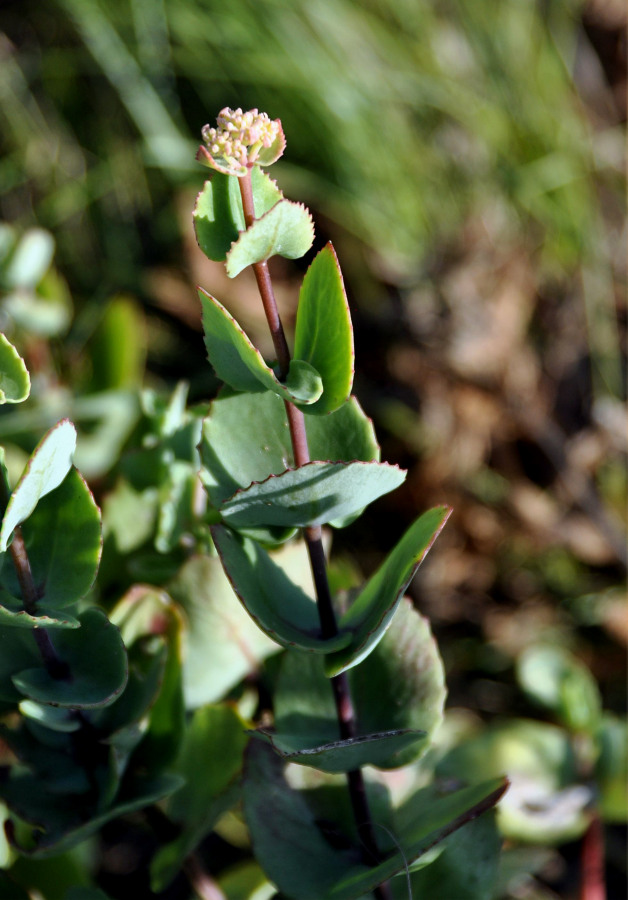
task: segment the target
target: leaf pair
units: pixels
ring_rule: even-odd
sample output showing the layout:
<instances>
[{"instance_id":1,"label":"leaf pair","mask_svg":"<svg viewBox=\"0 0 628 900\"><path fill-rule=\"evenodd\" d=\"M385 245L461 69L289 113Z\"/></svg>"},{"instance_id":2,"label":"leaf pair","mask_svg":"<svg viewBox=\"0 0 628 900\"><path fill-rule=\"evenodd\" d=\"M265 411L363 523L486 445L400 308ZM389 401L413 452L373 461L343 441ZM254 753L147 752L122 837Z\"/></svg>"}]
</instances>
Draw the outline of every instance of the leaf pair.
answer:
<instances>
[{"instance_id":1,"label":"leaf pair","mask_svg":"<svg viewBox=\"0 0 628 900\"><path fill-rule=\"evenodd\" d=\"M353 379L353 336L349 311L339 266L331 244L319 252L307 272L300 293L296 323L294 356L285 382L280 381L236 321L219 302L199 288L199 295L203 309L203 324L208 357L219 378L236 390L254 392L270 390L301 408L306 413L322 415L336 410L349 396Z\"/></svg>"}]
</instances>

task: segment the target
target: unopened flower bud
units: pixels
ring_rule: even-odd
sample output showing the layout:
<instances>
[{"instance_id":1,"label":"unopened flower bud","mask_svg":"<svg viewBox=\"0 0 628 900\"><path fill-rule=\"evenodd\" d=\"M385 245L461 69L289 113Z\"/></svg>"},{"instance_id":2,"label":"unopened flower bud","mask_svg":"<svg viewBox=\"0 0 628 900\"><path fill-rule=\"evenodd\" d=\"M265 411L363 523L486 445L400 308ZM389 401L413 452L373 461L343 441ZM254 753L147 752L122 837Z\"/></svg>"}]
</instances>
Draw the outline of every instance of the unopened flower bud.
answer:
<instances>
[{"instance_id":1,"label":"unopened flower bud","mask_svg":"<svg viewBox=\"0 0 628 900\"><path fill-rule=\"evenodd\" d=\"M270 120L266 113L261 113L256 109L244 112L239 108L235 110L224 108L217 117L217 128L206 125L201 129L204 143L200 146L196 157L199 162L219 172L240 177L245 176L250 168L255 164L267 166L276 161L283 153L285 146L285 139L280 120Z\"/></svg>"}]
</instances>

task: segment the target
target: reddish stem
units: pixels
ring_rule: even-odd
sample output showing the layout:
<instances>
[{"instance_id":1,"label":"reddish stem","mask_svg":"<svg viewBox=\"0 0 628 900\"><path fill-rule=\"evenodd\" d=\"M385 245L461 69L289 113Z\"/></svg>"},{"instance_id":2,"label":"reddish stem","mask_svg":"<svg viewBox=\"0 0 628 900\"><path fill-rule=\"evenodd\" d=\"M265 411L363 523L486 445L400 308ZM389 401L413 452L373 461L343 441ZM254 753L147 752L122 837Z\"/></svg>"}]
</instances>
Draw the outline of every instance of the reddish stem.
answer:
<instances>
[{"instance_id":1,"label":"reddish stem","mask_svg":"<svg viewBox=\"0 0 628 900\"><path fill-rule=\"evenodd\" d=\"M606 900L605 872L604 863L604 839L602 821L597 813L593 818L583 838L581 850L581 870L579 900Z\"/></svg>"},{"instance_id":2,"label":"reddish stem","mask_svg":"<svg viewBox=\"0 0 628 900\"><path fill-rule=\"evenodd\" d=\"M322 636L328 638L339 634L327 576L326 563L320 526L310 526L303 530L310 561L315 589ZM364 862L369 865L376 864L380 859L371 818L362 771L358 769L347 773L349 791L354 818L362 843ZM290 354L277 306L266 262L252 264L278 359L281 379L287 377L290 361ZM356 719L347 674L343 673L331 679L331 683L338 719L341 738L348 739L356 736ZM298 468L310 461L304 415L292 403L284 401L291 437L295 464ZM248 228L255 220L255 213L250 172L239 180L245 221ZM385 883L372 891L377 900L390 900L389 884Z\"/></svg>"}]
</instances>

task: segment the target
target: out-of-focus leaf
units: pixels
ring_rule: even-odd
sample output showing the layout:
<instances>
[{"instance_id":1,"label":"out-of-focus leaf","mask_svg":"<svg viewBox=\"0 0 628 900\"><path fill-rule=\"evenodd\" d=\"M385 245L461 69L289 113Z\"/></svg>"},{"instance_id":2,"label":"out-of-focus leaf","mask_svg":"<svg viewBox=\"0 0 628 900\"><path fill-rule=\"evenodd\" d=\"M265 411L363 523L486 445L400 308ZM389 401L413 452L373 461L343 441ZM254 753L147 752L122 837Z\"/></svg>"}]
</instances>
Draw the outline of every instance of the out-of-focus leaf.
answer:
<instances>
[{"instance_id":1,"label":"out-of-focus leaf","mask_svg":"<svg viewBox=\"0 0 628 900\"><path fill-rule=\"evenodd\" d=\"M0 405L6 403L19 403L26 399L30 392L30 378L26 365L16 349L4 335L0 333Z\"/></svg>"},{"instance_id":2,"label":"out-of-focus leaf","mask_svg":"<svg viewBox=\"0 0 628 900\"><path fill-rule=\"evenodd\" d=\"M174 768L185 780L185 784L169 798L166 809L168 816L184 830L175 841L159 850L151 866L152 888L157 892L163 890L177 874L184 860L211 829L225 810L235 803L244 749L248 739L245 731L246 725L231 706L222 705L204 707L196 711L186 731L182 747Z\"/></svg>"},{"instance_id":3,"label":"out-of-focus leaf","mask_svg":"<svg viewBox=\"0 0 628 900\"><path fill-rule=\"evenodd\" d=\"M275 255L280 255L290 259L298 258L304 255L312 245L314 237L314 225L309 211L301 204L282 199L239 235L226 256L226 270L229 277L234 278L245 268L257 262L264 261Z\"/></svg>"},{"instance_id":4,"label":"out-of-focus leaf","mask_svg":"<svg viewBox=\"0 0 628 900\"><path fill-rule=\"evenodd\" d=\"M91 386L93 391L101 391L136 388L140 386L143 378L146 353L146 324L142 309L133 298L121 295L115 297L109 301L103 316L89 343L89 356L92 366Z\"/></svg>"},{"instance_id":5,"label":"out-of-focus leaf","mask_svg":"<svg viewBox=\"0 0 628 900\"><path fill-rule=\"evenodd\" d=\"M98 570L101 550L101 533L100 514L88 486L76 469L72 468L59 486L41 499L32 513L21 527L34 581L44 609L61 609L80 600L89 591ZM0 572L0 582L8 591L19 596L20 586L13 565L5 564Z\"/></svg>"},{"instance_id":6,"label":"out-of-focus leaf","mask_svg":"<svg viewBox=\"0 0 628 900\"><path fill-rule=\"evenodd\" d=\"M43 229L34 228L27 231L20 240L13 254L4 276L7 284L14 288L35 288L47 271L52 261L54 253L54 240L51 234Z\"/></svg>"},{"instance_id":7,"label":"out-of-focus leaf","mask_svg":"<svg viewBox=\"0 0 628 900\"><path fill-rule=\"evenodd\" d=\"M163 663L159 671L159 691L155 690L150 698L150 708L147 725L139 753L139 762L146 769L161 768L170 764L178 751L184 727L184 711L182 677L182 634L184 626L180 610L167 594L149 586L137 585L122 598L111 613L111 620L120 627L122 638L130 653L131 664L138 653L146 655L145 642L150 636L159 637L163 640ZM106 712L115 715L117 706L125 701L126 691L121 700Z\"/></svg>"},{"instance_id":8,"label":"out-of-focus leaf","mask_svg":"<svg viewBox=\"0 0 628 900\"><path fill-rule=\"evenodd\" d=\"M275 896L275 888L270 884L263 871L258 864L252 861L245 861L234 866L221 873L218 879L218 883L227 900L268 900Z\"/></svg>"},{"instance_id":9,"label":"out-of-focus leaf","mask_svg":"<svg viewBox=\"0 0 628 900\"><path fill-rule=\"evenodd\" d=\"M510 790L498 808L498 823L502 834L515 840L551 844L573 839L582 834L588 823L587 808L592 799L591 789L578 783L577 766L569 735L561 728L530 720L513 719L487 727L476 735L466 736L461 744L449 751L436 768L439 776L473 781L491 776L498 772L505 772L511 782Z\"/></svg>"},{"instance_id":10,"label":"out-of-focus leaf","mask_svg":"<svg viewBox=\"0 0 628 900\"><path fill-rule=\"evenodd\" d=\"M23 809L18 813L23 820L37 826L33 831L33 839L29 845L19 845L20 853L30 858L44 859L53 857L75 846L97 832L105 824L113 819L156 803L181 786L181 778L171 775L163 775L154 779L135 779L132 788L118 799L115 804L104 811L98 812L87 822L81 822L82 815L69 804L60 805L56 796L52 796L41 790L40 786L28 776L17 779L13 794L16 800L24 801Z\"/></svg>"},{"instance_id":11,"label":"out-of-focus leaf","mask_svg":"<svg viewBox=\"0 0 628 900\"><path fill-rule=\"evenodd\" d=\"M584 731L591 735L597 729L601 713L601 699L596 682L589 670L568 651L557 645L540 645L528 649L518 661L517 672L519 682L525 691L540 704L552 710L561 722L568 728L576 732Z\"/></svg>"},{"instance_id":12,"label":"out-of-focus leaf","mask_svg":"<svg viewBox=\"0 0 628 900\"><path fill-rule=\"evenodd\" d=\"M601 815L606 822L625 822L628 818L628 722L606 712L602 718L596 737L599 748L599 756L596 762L595 770L596 782L600 795Z\"/></svg>"},{"instance_id":13,"label":"out-of-focus leaf","mask_svg":"<svg viewBox=\"0 0 628 900\"><path fill-rule=\"evenodd\" d=\"M358 664L376 645L383 636L392 619L405 590L443 527L451 512L451 508L443 506L432 509L422 515L406 532L373 576L368 581L339 623L341 631L346 629L353 633L352 641L346 648L326 658L325 666L327 674L330 677Z\"/></svg>"},{"instance_id":14,"label":"out-of-focus leaf","mask_svg":"<svg viewBox=\"0 0 628 900\"><path fill-rule=\"evenodd\" d=\"M31 514L40 499L60 485L72 466L72 459L76 446L76 429L68 419L61 421L48 432L36 447L11 497L5 513L0 531L0 551L6 551L14 529Z\"/></svg>"},{"instance_id":15,"label":"out-of-focus leaf","mask_svg":"<svg viewBox=\"0 0 628 900\"><path fill-rule=\"evenodd\" d=\"M70 678L55 678L42 666L24 670L13 676L12 682L26 697L41 703L49 703L54 706L82 708L93 708L113 703L125 688L128 674L126 652L118 630L100 609L90 608L80 615L81 628L74 630L59 630L55 633L54 646L59 658L68 668Z\"/></svg>"},{"instance_id":16,"label":"out-of-focus leaf","mask_svg":"<svg viewBox=\"0 0 628 900\"><path fill-rule=\"evenodd\" d=\"M208 358L218 377L235 390L257 393L263 390L271 390L286 400L301 404L312 404L321 396L323 389L322 379L314 367L308 363L298 359L291 361L289 372L285 382L281 382L237 322L217 300L200 288L198 294L203 308L203 326Z\"/></svg>"},{"instance_id":17,"label":"out-of-focus leaf","mask_svg":"<svg viewBox=\"0 0 628 900\"><path fill-rule=\"evenodd\" d=\"M193 708L218 700L244 677L256 669L265 658L279 651L279 647L254 624L235 596L218 558L212 557L191 557L168 585L169 594L182 608L186 625L184 632L184 661L183 674L184 692L187 708Z\"/></svg>"},{"instance_id":18,"label":"out-of-focus leaf","mask_svg":"<svg viewBox=\"0 0 628 900\"><path fill-rule=\"evenodd\" d=\"M295 333L294 355L296 359L306 361L321 375L323 386L323 395L313 404L303 409L306 414L326 414L335 410L350 396L353 381L354 361L353 331L341 272L333 246L329 243L315 258L305 276L299 296Z\"/></svg>"}]
</instances>

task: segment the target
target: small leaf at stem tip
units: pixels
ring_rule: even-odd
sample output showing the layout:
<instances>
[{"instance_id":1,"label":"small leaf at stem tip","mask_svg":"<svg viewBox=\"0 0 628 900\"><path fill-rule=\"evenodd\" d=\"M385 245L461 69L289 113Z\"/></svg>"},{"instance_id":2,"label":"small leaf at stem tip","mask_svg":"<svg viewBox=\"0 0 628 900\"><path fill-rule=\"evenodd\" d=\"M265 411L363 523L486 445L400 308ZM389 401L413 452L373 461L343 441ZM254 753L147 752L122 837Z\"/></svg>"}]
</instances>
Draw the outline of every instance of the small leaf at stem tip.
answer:
<instances>
[{"instance_id":1,"label":"small leaf at stem tip","mask_svg":"<svg viewBox=\"0 0 628 900\"><path fill-rule=\"evenodd\" d=\"M353 381L354 367L354 348L352 324L341 272L333 246L329 243L317 255L307 271L300 291L296 322L294 354L296 358L306 360L321 374L324 388L322 397L309 407L303 409L304 413L323 415L335 410L349 397Z\"/></svg>"},{"instance_id":2,"label":"small leaf at stem tip","mask_svg":"<svg viewBox=\"0 0 628 900\"><path fill-rule=\"evenodd\" d=\"M216 261L224 261L231 246L238 238L238 234L246 228L238 179L231 176L215 172L198 195L193 214L193 219L197 243L204 254L210 259ZM256 165L251 171L251 183L255 210L258 217L267 212L283 198L283 194L274 181Z\"/></svg>"},{"instance_id":3,"label":"small leaf at stem tip","mask_svg":"<svg viewBox=\"0 0 628 900\"><path fill-rule=\"evenodd\" d=\"M226 271L230 278L236 277L245 267L267 260L274 255L280 255L290 259L300 258L308 251L314 241L314 227L310 213L304 205L281 199L273 208L256 220L240 235L227 254Z\"/></svg>"},{"instance_id":4,"label":"small leaf at stem tip","mask_svg":"<svg viewBox=\"0 0 628 900\"><path fill-rule=\"evenodd\" d=\"M40 499L60 485L71 467L77 439L75 427L67 418L51 428L34 450L18 483L8 503L0 531L0 552L6 551L15 528L32 513Z\"/></svg>"},{"instance_id":5,"label":"small leaf at stem tip","mask_svg":"<svg viewBox=\"0 0 628 900\"><path fill-rule=\"evenodd\" d=\"M25 363L15 348L4 334L0 334L0 404L21 402L29 397L30 389L30 378Z\"/></svg>"}]
</instances>

